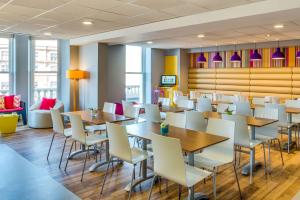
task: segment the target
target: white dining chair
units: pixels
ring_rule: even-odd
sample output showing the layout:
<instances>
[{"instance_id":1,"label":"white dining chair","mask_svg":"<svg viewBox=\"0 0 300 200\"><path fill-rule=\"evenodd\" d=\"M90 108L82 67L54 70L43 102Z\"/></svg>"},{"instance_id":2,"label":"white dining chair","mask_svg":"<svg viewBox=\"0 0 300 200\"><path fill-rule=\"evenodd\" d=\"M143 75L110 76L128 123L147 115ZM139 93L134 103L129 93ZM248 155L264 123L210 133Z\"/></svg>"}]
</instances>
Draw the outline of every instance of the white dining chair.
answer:
<instances>
[{"instance_id":1,"label":"white dining chair","mask_svg":"<svg viewBox=\"0 0 300 200\"><path fill-rule=\"evenodd\" d=\"M98 131L105 131L106 129L106 125L104 124L100 124L102 125L91 125L85 126L85 129L89 131L94 133ZM116 106L116 104L107 102L104 102L103 111L103 112L113 114L115 114Z\"/></svg>"},{"instance_id":2,"label":"white dining chair","mask_svg":"<svg viewBox=\"0 0 300 200\"><path fill-rule=\"evenodd\" d=\"M52 138L48 152L47 156L47 160L48 160L53 143L54 138L56 134L60 134L61 135L65 138L61 155L59 165L59 169L61 166L62 160L65 148L66 143L68 138L70 138L72 134L71 129L72 128L66 128L64 127L64 123L61 115L60 110L56 109L51 109L50 111L52 120L53 128L53 134Z\"/></svg>"},{"instance_id":3,"label":"white dining chair","mask_svg":"<svg viewBox=\"0 0 300 200\"><path fill-rule=\"evenodd\" d=\"M158 100L158 102L161 102L162 106L170 106L170 98L159 97Z\"/></svg>"},{"instance_id":4,"label":"white dining chair","mask_svg":"<svg viewBox=\"0 0 300 200\"><path fill-rule=\"evenodd\" d=\"M201 97L201 92L196 90L193 91L192 89L190 92L190 97L189 98L193 100L195 100Z\"/></svg>"},{"instance_id":5,"label":"white dining chair","mask_svg":"<svg viewBox=\"0 0 300 200\"><path fill-rule=\"evenodd\" d=\"M252 104L257 105L264 105L265 103L265 98L263 97L253 97L252 100Z\"/></svg>"},{"instance_id":6,"label":"white dining chair","mask_svg":"<svg viewBox=\"0 0 300 200\"><path fill-rule=\"evenodd\" d=\"M234 95L235 99L234 97L234 102L249 102L248 97L240 94L236 94Z\"/></svg>"},{"instance_id":7,"label":"white dining chair","mask_svg":"<svg viewBox=\"0 0 300 200\"><path fill-rule=\"evenodd\" d=\"M188 129L196 131L206 131L207 124L207 120L204 118L203 113L195 111L185 111L186 123L185 128Z\"/></svg>"},{"instance_id":8,"label":"white dining chair","mask_svg":"<svg viewBox=\"0 0 300 200\"><path fill-rule=\"evenodd\" d=\"M177 101L177 106L180 107L192 109L194 109L194 101L192 100L186 100L180 99L178 100Z\"/></svg>"},{"instance_id":9,"label":"white dining chair","mask_svg":"<svg viewBox=\"0 0 300 200\"><path fill-rule=\"evenodd\" d=\"M235 97L234 96L222 94L221 96L220 94L220 98L217 100L229 102L234 102L235 101Z\"/></svg>"},{"instance_id":10,"label":"white dining chair","mask_svg":"<svg viewBox=\"0 0 300 200\"><path fill-rule=\"evenodd\" d=\"M246 116L253 116L252 111L250 105L248 101L235 101L234 103L236 111L236 114Z\"/></svg>"},{"instance_id":11,"label":"white dining chair","mask_svg":"<svg viewBox=\"0 0 300 200\"><path fill-rule=\"evenodd\" d=\"M214 100L215 93L202 93L199 98L196 99L203 98L209 98L211 102L212 101Z\"/></svg>"},{"instance_id":12,"label":"white dining chair","mask_svg":"<svg viewBox=\"0 0 300 200\"><path fill-rule=\"evenodd\" d=\"M249 131L247 123L247 119L246 116L238 115L231 115L223 114L221 119L228 120L235 122L234 145L235 143L235 152L250 154L254 151L257 146L262 145L263 149L264 161L265 171L265 175L267 175L266 170L266 164L267 166L266 159L264 143L262 141L258 140L252 140L250 137ZM254 163L251 163L252 160L250 159L250 172L249 181L251 185L253 181L253 167ZM240 148L244 148L249 149L249 151L243 150ZM235 157L235 162L236 160L236 155ZM240 155L239 158L240 160Z\"/></svg>"},{"instance_id":13,"label":"white dining chair","mask_svg":"<svg viewBox=\"0 0 300 200\"><path fill-rule=\"evenodd\" d=\"M285 105L286 107L295 108L300 108L300 100L286 100ZM300 114L292 114L292 122L295 123L300 124Z\"/></svg>"},{"instance_id":14,"label":"white dining chair","mask_svg":"<svg viewBox=\"0 0 300 200\"><path fill-rule=\"evenodd\" d=\"M176 104L178 99L179 99L183 96L183 92L179 90L174 90L173 93L173 103L175 103ZM184 96L183 98L185 98Z\"/></svg>"},{"instance_id":15,"label":"white dining chair","mask_svg":"<svg viewBox=\"0 0 300 200\"><path fill-rule=\"evenodd\" d=\"M101 189L100 194L102 194L108 173L109 167L112 162L114 158L125 161L126 162L133 165L132 177L131 178L129 196L128 194L128 198L129 200L131 196L133 183L135 179L135 169L136 165L147 159L153 155L152 153L143 150L135 147L131 148L129 142L128 138L128 134L125 126L107 122L106 124L109 142L109 152L110 156L103 182Z\"/></svg>"},{"instance_id":16,"label":"white dining chair","mask_svg":"<svg viewBox=\"0 0 300 200\"><path fill-rule=\"evenodd\" d=\"M285 105L281 104L267 103L266 102L265 107L269 108L273 108L278 110L278 120L279 120L277 124L279 128L280 134L286 134L284 135L291 133L291 135L294 128L295 132L295 137L298 142L297 134L298 127L298 123L288 122L288 116L285 110ZM290 143L293 142L289 140L291 139L288 139L288 144L287 149L288 147L288 153L290 153ZM297 145L299 143L297 142L296 142ZM291 137L287 137L289 138Z\"/></svg>"},{"instance_id":17,"label":"white dining chair","mask_svg":"<svg viewBox=\"0 0 300 200\"><path fill-rule=\"evenodd\" d=\"M182 148L179 139L167 137L156 134L152 134L151 138L153 146L154 162L154 177L152 181L151 188L149 193L148 200L152 199L151 198L152 190L156 177L162 177L169 180L173 181L176 183L188 188L188 199L192 198L191 197L191 191L192 187L206 178L212 175L212 173L206 170L201 169L185 164L184 159L182 152Z\"/></svg>"},{"instance_id":18,"label":"white dining chair","mask_svg":"<svg viewBox=\"0 0 300 200\"><path fill-rule=\"evenodd\" d=\"M212 172L213 172L213 195L216 200L216 177L218 168L228 164L232 164L234 171L239 191L240 198L242 198L239 182L236 170L234 163L234 140L235 126L235 122L227 120L214 118L209 118L206 132L209 133L225 137L229 139L215 145L205 148L201 153L195 154L195 167L203 168Z\"/></svg>"},{"instance_id":19,"label":"white dining chair","mask_svg":"<svg viewBox=\"0 0 300 200\"><path fill-rule=\"evenodd\" d=\"M168 112L167 111L166 116L165 122L170 125L173 126L181 128L185 128L185 121L186 123L185 115L181 113L178 113Z\"/></svg>"},{"instance_id":20,"label":"white dining chair","mask_svg":"<svg viewBox=\"0 0 300 200\"><path fill-rule=\"evenodd\" d=\"M198 98L197 101L197 105L196 110L200 112L208 112L212 111L211 99L210 98L202 97L200 98Z\"/></svg>"},{"instance_id":21,"label":"white dining chair","mask_svg":"<svg viewBox=\"0 0 300 200\"><path fill-rule=\"evenodd\" d=\"M65 167L65 172L67 169L68 163L72 150L75 141L78 142L86 148L86 153L83 166L81 177L81 182L82 182L86 164L87 158L89 155L89 148L93 146L96 160L97 163L97 147L96 145L107 141L107 138L105 134L93 134L87 135L86 131L85 131L83 126L83 122L80 115L74 114L69 114L69 116L71 124L72 137L73 141L70 150L68 158Z\"/></svg>"},{"instance_id":22,"label":"white dining chair","mask_svg":"<svg viewBox=\"0 0 300 200\"><path fill-rule=\"evenodd\" d=\"M145 107L145 115L146 121L153 122L161 122L162 119L161 118L160 111L158 105L152 104L146 104Z\"/></svg>"},{"instance_id":23,"label":"white dining chair","mask_svg":"<svg viewBox=\"0 0 300 200\"><path fill-rule=\"evenodd\" d=\"M270 150L271 142L273 141L277 141L278 143L279 148L281 157L282 165L283 166L284 166L284 162L282 153L281 144L281 143L278 137L279 133L278 132L278 123L271 123L271 124L261 127L256 127L255 130L255 135L256 139L268 144L268 170L270 174L271 170L271 157ZM278 120L278 109L271 108L267 107L260 107L255 109L255 117Z\"/></svg>"},{"instance_id":24,"label":"white dining chair","mask_svg":"<svg viewBox=\"0 0 300 200\"><path fill-rule=\"evenodd\" d=\"M279 104L280 100L280 98L276 96L265 96L264 101L265 99L265 103Z\"/></svg>"},{"instance_id":25,"label":"white dining chair","mask_svg":"<svg viewBox=\"0 0 300 200\"><path fill-rule=\"evenodd\" d=\"M234 104L219 103L217 106L217 112L221 113L225 113L228 108L231 112L232 110L232 113L235 113L236 109Z\"/></svg>"}]
</instances>

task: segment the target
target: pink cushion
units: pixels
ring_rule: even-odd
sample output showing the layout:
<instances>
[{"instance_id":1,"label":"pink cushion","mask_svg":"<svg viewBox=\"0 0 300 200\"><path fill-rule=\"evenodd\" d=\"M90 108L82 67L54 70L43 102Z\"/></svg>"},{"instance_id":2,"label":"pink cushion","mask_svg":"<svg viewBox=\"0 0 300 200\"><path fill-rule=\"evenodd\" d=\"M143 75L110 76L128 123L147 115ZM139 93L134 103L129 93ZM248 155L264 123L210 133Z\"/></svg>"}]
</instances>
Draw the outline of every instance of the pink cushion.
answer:
<instances>
[{"instance_id":1,"label":"pink cushion","mask_svg":"<svg viewBox=\"0 0 300 200\"><path fill-rule=\"evenodd\" d=\"M0 110L4 110L5 108L5 104L4 95L0 95Z\"/></svg>"},{"instance_id":2,"label":"pink cushion","mask_svg":"<svg viewBox=\"0 0 300 200\"><path fill-rule=\"evenodd\" d=\"M115 114L122 115L123 115L123 108L121 103L116 103L115 102L116 106Z\"/></svg>"},{"instance_id":3,"label":"pink cushion","mask_svg":"<svg viewBox=\"0 0 300 200\"><path fill-rule=\"evenodd\" d=\"M40 110L49 110L55 106L56 100L57 99L43 98L40 106Z\"/></svg>"},{"instance_id":4,"label":"pink cushion","mask_svg":"<svg viewBox=\"0 0 300 200\"><path fill-rule=\"evenodd\" d=\"M6 96L4 97L5 103L5 109L13 109L14 107L14 95L8 95L10 96Z\"/></svg>"},{"instance_id":5,"label":"pink cushion","mask_svg":"<svg viewBox=\"0 0 300 200\"><path fill-rule=\"evenodd\" d=\"M14 108L19 108L20 106L21 99L21 95L16 95L14 96L14 100L13 104Z\"/></svg>"},{"instance_id":6,"label":"pink cushion","mask_svg":"<svg viewBox=\"0 0 300 200\"><path fill-rule=\"evenodd\" d=\"M0 113L13 112L15 112L23 110L23 108L21 107L17 108L10 109L0 110Z\"/></svg>"}]
</instances>

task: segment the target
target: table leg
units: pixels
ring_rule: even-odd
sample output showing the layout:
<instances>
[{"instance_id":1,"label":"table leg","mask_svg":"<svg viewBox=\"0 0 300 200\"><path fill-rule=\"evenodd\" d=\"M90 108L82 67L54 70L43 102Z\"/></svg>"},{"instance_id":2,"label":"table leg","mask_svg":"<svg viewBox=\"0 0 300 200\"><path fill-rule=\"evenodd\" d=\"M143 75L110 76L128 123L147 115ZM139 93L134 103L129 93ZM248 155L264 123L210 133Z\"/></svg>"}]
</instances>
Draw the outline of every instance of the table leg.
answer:
<instances>
[{"instance_id":1,"label":"table leg","mask_svg":"<svg viewBox=\"0 0 300 200\"><path fill-rule=\"evenodd\" d=\"M293 142L292 139L292 128L289 128L288 131L288 142L283 144L283 150L288 150L288 154L290 152L290 148L291 150L296 144L296 142ZM288 113L288 122L291 123L292 123L292 113Z\"/></svg>"},{"instance_id":2,"label":"table leg","mask_svg":"<svg viewBox=\"0 0 300 200\"><path fill-rule=\"evenodd\" d=\"M209 199L208 196L203 193L195 193L194 185L190 190L190 196L189 194L188 200L207 200ZM192 166L194 166L194 153L189 153L188 156L188 164Z\"/></svg>"},{"instance_id":3,"label":"table leg","mask_svg":"<svg viewBox=\"0 0 300 200\"><path fill-rule=\"evenodd\" d=\"M143 162L142 160L142 176L134 180L133 185L132 183L132 188L133 188L138 185L145 181L154 177L154 175L152 174L147 174L147 160L146 158ZM143 139L142 142L142 149L146 151L147 149L147 140ZM125 188L126 191L130 191L130 184L128 184Z\"/></svg>"},{"instance_id":4,"label":"table leg","mask_svg":"<svg viewBox=\"0 0 300 200\"><path fill-rule=\"evenodd\" d=\"M246 176L250 174L251 168L252 166L252 170L253 172L259 169L262 165L262 163L260 162L255 162L255 149L253 149L250 153L250 163L246 165L242 168L242 174ZM251 126L251 139L255 140L255 127L253 126Z\"/></svg>"},{"instance_id":5,"label":"table leg","mask_svg":"<svg viewBox=\"0 0 300 200\"><path fill-rule=\"evenodd\" d=\"M105 160L106 161L102 162L101 161L96 163L92 165L89 169L90 172L95 172L97 168L98 168L104 165L108 164L109 160L109 143L108 139L105 143L105 151L106 157L105 155ZM118 160L112 160L114 161L110 161L113 162L118 162Z\"/></svg>"}]
</instances>

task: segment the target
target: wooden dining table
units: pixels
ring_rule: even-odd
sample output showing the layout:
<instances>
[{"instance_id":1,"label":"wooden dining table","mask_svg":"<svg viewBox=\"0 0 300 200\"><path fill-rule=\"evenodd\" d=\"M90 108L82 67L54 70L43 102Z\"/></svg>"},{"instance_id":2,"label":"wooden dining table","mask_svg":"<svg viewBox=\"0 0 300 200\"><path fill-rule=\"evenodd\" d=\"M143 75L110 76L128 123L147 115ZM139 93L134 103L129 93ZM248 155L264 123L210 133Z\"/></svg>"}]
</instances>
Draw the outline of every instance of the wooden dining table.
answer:
<instances>
[{"instance_id":1,"label":"wooden dining table","mask_svg":"<svg viewBox=\"0 0 300 200\"><path fill-rule=\"evenodd\" d=\"M251 128L251 139L254 140L255 140L255 128L257 127L261 127L266 126L273 123L277 122L279 120L270 119L255 117L248 116L247 119L247 123ZM260 166L261 168L261 162L255 162L255 149L252 150L250 154L250 163L244 166L242 170L242 174L245 175L249 175L250 169L250 165L254 166L253 167L253 171L257 170ZM204 112L203 114L205 119L212 118L221 118L222 114L223 113L213 112Z\"/></svg>"},{"instance_id":2,"label":"wooden dining table","mask_svg":"<svg viewBox=\"0 0 300 200\"><path fill-rule=\"evenodd\" d=\"M194 154L212 145L214 145L224 141L228 139L228 138L204 132L200 132L182 128L175 127L173 126L169 126L169 132L167 136L168 137L176 138L180 140L183 151L187 153L188 157L188 161L189 165L194 166ZM142 146L144 150L147 150L147 145L148 141L151 141L151 136L154 134L160 134L160 123L145 122L141 123L127 125L126 127L128 134L129 134L142 139ZM141 178L136 180L133 186L135 186L146 180L153 177L153 175L148 176L147 171L147 160L143 161L142 176ZM195 193L194 189L193 187L192 192L191 199L197 199L200 197L205 197L206 195L199 193Z\"/></svg>"},{"instance_id":3,"label":"wooden dining table","mask_svg":"<svg viewBox=\"0 0 300 200\"><path fill-rule=\"evenodd\" d=\"M71 114L75 114L80 115L82 120L85 123L83 124L100 125L104 124L107 122L115 123L120 122L132 120L134 119L132 118L121 115L120 115L104 112L101 110L97 110L96 113L92 114L93 113L89 110L83 110L79 111L69 112L62 113L62 115L67 117ZM98 168L109 163L109 150L108 139L106 142L105 148L106 153L105 160L104 162L98 162L92 165L89 169L90 172L93 172ZM74 152L68 157L71 158L77 155L86 151L86 150L85 146L82 146L80 150ZM91 151L93 151L92 148Z\"/></svg>"}]
</instances>

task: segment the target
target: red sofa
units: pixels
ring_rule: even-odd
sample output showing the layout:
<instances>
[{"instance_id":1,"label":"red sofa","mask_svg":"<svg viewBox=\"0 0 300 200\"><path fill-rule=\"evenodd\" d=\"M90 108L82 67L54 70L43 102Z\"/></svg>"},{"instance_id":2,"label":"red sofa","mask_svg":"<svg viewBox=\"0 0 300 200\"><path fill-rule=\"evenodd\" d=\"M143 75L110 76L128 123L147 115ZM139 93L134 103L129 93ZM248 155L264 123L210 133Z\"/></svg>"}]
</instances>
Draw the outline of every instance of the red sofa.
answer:
<instances>
[{"instance_id":1,"label":"red sofa","mask_svg":"<svg viewBox=\"0 0 300 200\"><path fill-rule=\"evenodd\" d=\"M3 113L9 114L10 113L15 113L13 112L17 113L17 114L22 116L23 124L26 125L27 125L27 120L26 107L26 103L22 101L20 103L20 107L11 109L6 109L0 110L0 114Z\"/></svg>"}]
</instances>

